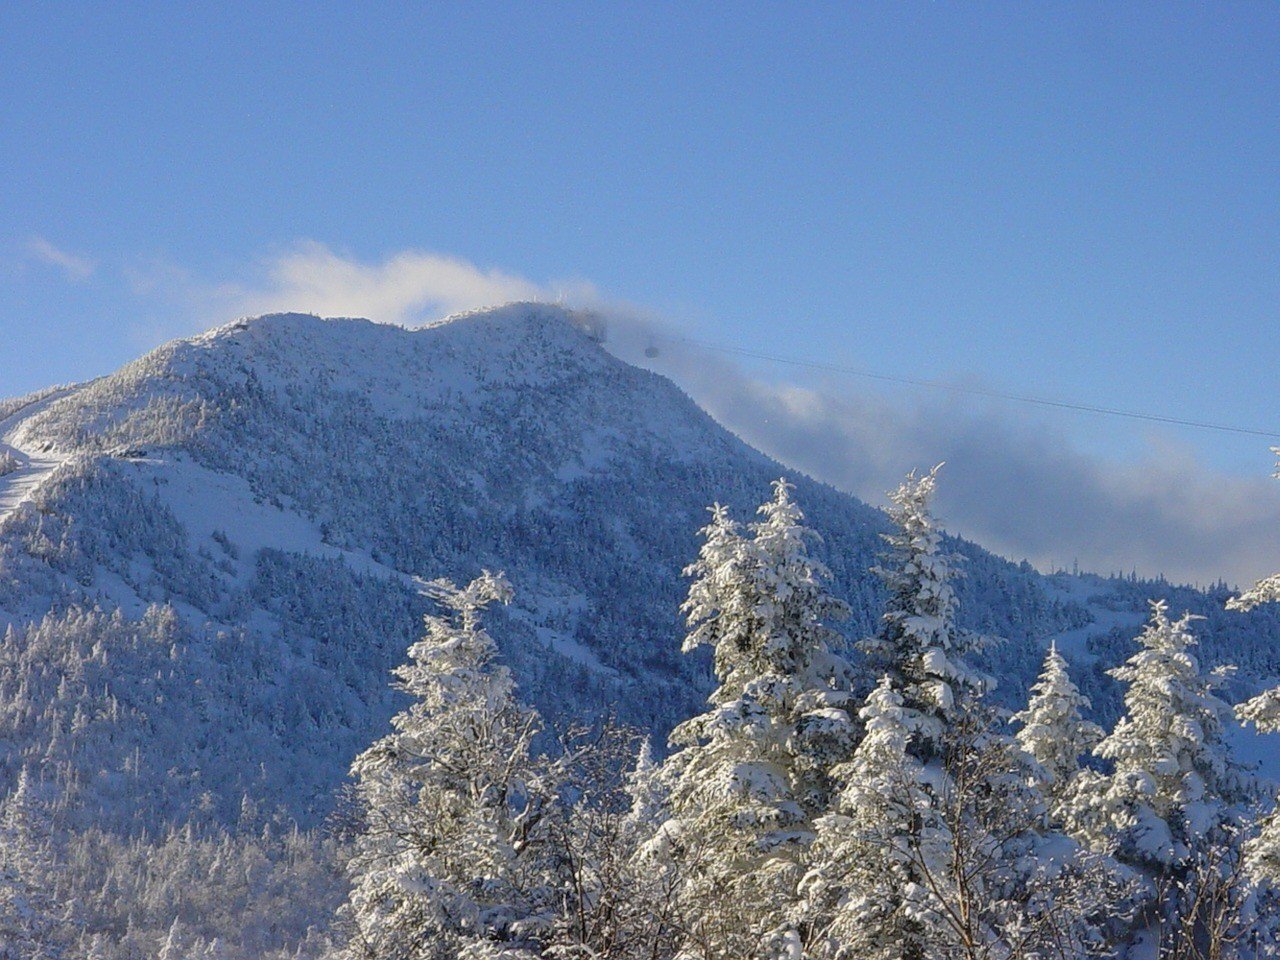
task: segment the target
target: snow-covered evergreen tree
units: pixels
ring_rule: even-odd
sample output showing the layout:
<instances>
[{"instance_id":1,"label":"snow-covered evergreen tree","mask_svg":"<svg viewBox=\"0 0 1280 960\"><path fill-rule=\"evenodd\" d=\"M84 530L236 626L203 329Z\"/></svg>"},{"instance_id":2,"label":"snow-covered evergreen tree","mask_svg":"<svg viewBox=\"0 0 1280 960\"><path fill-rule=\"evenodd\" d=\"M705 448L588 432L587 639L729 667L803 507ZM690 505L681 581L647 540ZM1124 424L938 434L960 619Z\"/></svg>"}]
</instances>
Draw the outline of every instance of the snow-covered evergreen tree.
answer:
<instances>
[{"instance_id":1,"label":"snow-covered evergreen tree","mask_svg":"<svg viewBox=\"0 0 1280 960\"><path fill-rule=\"evenodd\" d=\"M191 953L180 919L175 917L173 921L157 956L157 960L187 960Z\"/></svg>"},{"instance_id":2,"label":"snow-covered evergreen tree","mask_svg":"<svg viewBox=\"0 0 1280 960\"><path fill-rule=\"evenodd\" d=\"M517 703L510 673L496 662L496 645L480 624L481 610L491 602L508 602L512 591L504 577L486 573L461 590L445 580L433 583L434 595L448 612L426 618L427 634L409 649L409 662L395 670L400 686L415 702L392 720L395 730L358 757L352 767L367 820L351 864L353 887L346 911L353 928L349 956L371 960L472 960L537 956L537 933L547 922L552 900L538 856L540 827L549 804L530 752L539 725L537 715Z\"/></svg>"},{"instance_id":3,"label":"snow-covered evergreen tree","mask_svg":"<svg viewBox=\"0 0 1280 960\"><path fill-rule=\"evenodd\" d=\"M802 886L802 946L815 960L992 960L1019 957L1078 957L1108 945L1105 918L1110 910L1122 914L1127 896L1123 879L1105 860L1089 856L1064 836L1043 833L1043 801L1028 779L1028 759L1011 737L992 732L990 713L971 703L945 732L941 757L925 763L911 753L912 717L887 677L870 697L862 714L868 731L850 763L839 769L845 784L834 813L820 819L812 867Z\"/></svg>"},{"instance_id":4,"label":"snow-covered evergreen tree","mask_svg":"<svg viewBox=\"0 0 1280 960\"><path fill-rule=\"evenodd\" d=\"M0 806L0 960L52 960L62 957L69 931L66 905L60 905L54 896L55 874L50 847L50 826L25 766L13 790Z\"/></svg>"},{"instance_id":5,"label":"snow-covered evergreen tree","mask_svg":"<svg viewBox=\"0 0 1280 960\"><path fill-rule=\"evenodd\" d=\"M670 787L665 778L665 767L654 758L650 739L646 736L641 742L635 763L626 780L626 792L630 802L627 813L627 819L638 833L649 837L667 820Z\"/></svg>"},{"instance_id":6,"label":"snow-covered evergreen tree","mask_svg":"<svg viewBox=\"0 0 1280 960\"><path fill-rule=\"evenodd\" d=\"M1255 697L1237 706L1235 710L1236 716L1242 723L1254 725L1259 733L1280 733L1280 687L1267 690Z\"/></svg>"},{"instance_id":7,"label":"snow-covered evergreen tree","mask_svg":"<svg viewBox=\"0 0 1280 960\"><path fill-rule=\"evenodd\" d=\"M1226 957L1253 960L1280 956L1280 820L1275 809L1261 817L1241 804L1219 817L1220 823L1196 836L1186 859L1155 874L1154 923L1146 936L1157 945L1159 957ZM1276 691L1271 691L1235 709L1242 722L1255 724L1261 733L1280 730L1280 718L1275 714Z\"/></svg>"},{"instance_id":8,"label":"snow-covered evergreen tree","mask_svg":"<svg viewBox=\"0 0 1280 960\"><path fill-rule=\"evenodd\" d=\"M964 660L983 641L957 627L953 572L929 510L937 470L923 477L911 476L893 495L896 532L887 537L892 548L880 573L891 592L881 632L863 645L871 661L887 673L865 707L868 731L852 762L839 768L845 786L835 813L824 819L804 885L800 942L819 957L987 957L1023 955L1057 937L1082 945L1103 942L1094 890L1114 893L1119 883L1106 864L1092 862L1066 838L1044 835L1044 801L1034 780L1043 775L1012 737L996 733L996 714L982 699L992 683ZM1047 721L1053 695L1068 693L1054 684L1040 704ZM1073 732L1087 740L1087 727Z\"/></svg>"},{"instance_id":9,"label":"snow-covered evergreen tree","mask_svg":"<svg viewBox=\"0 0 1280 960\"><path fill-rule=\"evenodd\" d=\"M901 696L885 676L859 712L866 731L851 760L835 770L843 786L831 813L819 818L811 869L801 884L804 948L809 956L861 958L865 960L926 960L938 935L926 918L911 908L925 882L917 863L920 856L942 858L946 851L945 832L935 805L936 782L931 782L922 763L907 749L914 725Z\"/></svg>"},{"instance_id":10,"label":"snow-covered evergreen tree","mask_svg":"<svg viewBox=\"0 0 1280 960\"><path fill-rule=\"evenodd\" d=\"M685 929L684 956L736 960L758 955L781 917L799 876L801 853L812 837L812 819L826 809L832 793L831 768L850 755L857 735L850 691L852 676L848 663L834 649L839 637L825 623L845 613L845 607L825 592L826 569L808 554L808 542L817 537L807 527L785 481L776 482L772 499L760 508L761 518L745 537L721 507L715 507L698 560L686 570L695 580L683 609L692 627L683 649L711 646L719 686L710 699L713 709L676 727L671 740L683 748L669 759L671 819L662 831L682 875L679 903Z\"/></svg>"},{"instance_id":11,"label":"snow-covered evergreen tree","mask_svg":"<svg viewBox=\"0 0 1280 960\"><path fill-rule=\"evenodd\" d=\"M1280 798L1270 812L1259 819L1254 835L1247 840L1244 846L1244 863L1251 876L1258 882L1266 884L1280 892ZM1273 688L1236 707L1236 715L1244 723L1254 725L1259 733L1280 733L1280 688Z\"/></svg>"},{"instance_id":12,"label":"snow-covered evergreen tree","mask_svg":"<svg viewBox=\"0 0 1280 960\"><path fill-rule=\"evenodd\" d=\"M1128 685L1124 699L1126 712L1112 732L1095 747L1095 754L1115 764L1106 787L1106 839L1114 840L1121 859L1160 870L1175 869L1193 854L1196 846L1225 822L1233 805L1247 799L1249 784L1244 771L1230 758L1223 730L1232 710L1216 693L1222 674L1205 675L1192 651L1197 641L1190 631L1191 615L1171 621L1164 601L1152 601L1152 617L1138 639L1142 649L1110 674Z\"/></svg>"},{"instance_id":13,"label":"snow-covered evergreen tree","mask_svg":"<svg viewBox=\"0 0 1280 960\"><path fill-rule=\"evenodd\" d=\"M1256 834L1247 841L1244 847L1245 865L1254 880L1263 881L1280 891L1280 808L1276 808L1260 820Z\"/></svg>"},{"instance_id":14,"label":"snow-covered evergreen tree","mask_svg":"<svg viewBox=\"0 0 1280 960\"><path fill-rule=\"evenodd\" d=\"M965 655L981 647L981 639L958 627L956 620L957 601L952 584L956 557L943 551L941 531L937 527L930 509L939 467L920 477L913 472L890 496L893 505L888 513L897 530L883 536L890 546L876 572L888 588L889 597L878 633L859 644L876 673L888 675L902 694L913 733L913 745L924 756L937 755L944 731L964 700L987 689L993 682L965 661Z\"/></svg>"},{"instance_id":15,"label":"snow-covered evergreen tree","mask_svg":"<svg viewBox=\"0 0 1280 960\"><path fill-rule=\"evenodd\" d=\"M1258 821L1256 832L1244 845L1244 865L1255 882L1266 884L1275 891L1280 891L1280 797L1277 797L1272 810ZM1280 687L1268 690L1237 707L1236 716L1241 722L1254 725L1260 733L1280 733ZM1280 602L1280 573L1261 580L1253 589L1228 602L1228 608L1246 611L1267 602ZM1280 457L1280 446L1272 450ZM1276 475L1280 479L1280 466Z\"/></svg>"},{"instance_id":16,"label":"snow-covered evergreen tree","mask_svg":"<svg viewBox=\"0 0 1280 960\"><path fill-rule=\"evenodd\" d=\"M1056 644L1051 644L1041 673L1031 690L1032 694L1026 708L1010 718L1021 727L1016 734L1017 744L1038 763L1037 780L1051 805L1056 807L1067 795L1080 769L1080 758L1091 751L1105 735L1098 725L1085 719L1082 714L1091 707L1089 699L1081 694L1069 676L1067 662L1057 650Z\"/></svg>"}]
</instances>

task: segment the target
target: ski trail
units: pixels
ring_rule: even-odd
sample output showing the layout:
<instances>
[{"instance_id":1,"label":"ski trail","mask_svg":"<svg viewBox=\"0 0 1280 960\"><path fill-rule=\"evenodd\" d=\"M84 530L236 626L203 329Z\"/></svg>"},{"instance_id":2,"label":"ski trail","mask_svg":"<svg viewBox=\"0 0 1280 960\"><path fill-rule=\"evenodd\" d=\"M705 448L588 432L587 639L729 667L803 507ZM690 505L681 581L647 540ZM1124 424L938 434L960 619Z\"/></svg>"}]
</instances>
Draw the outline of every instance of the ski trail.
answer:
<instances>
[{"instance_id":1,"label":"ski trail","mask_svg":"<svg viewBox=\"0 0 1280 960\"><path fill-rule=\"evenodd\" d=\"M10 445L0 443L0 461L7 451L21 463L17 470L0 477L0 525L24 502L31 496L43 480L53 472L63 461L59 459L30 457Z\"/></svg>"},{"instance_id":2,"label":"ski trail","mask_svg":"<svg viewBox=\"0 0 1280 960\"><path fill-rule=\"evenodd\" d=\"M45 452L31 452L13 444L5 439L0 439L0 471L4 471L6 463L17 462L17 468L0 475L0 526L19 508L23 502L31 497L39 486L65 459ZM51 393L19 409L0 422L0 438L5 438L13 432L12 428L19 422L69 392L69 388Z\"/></svg>"},{"instance_id":3,"label":"ski trail","mask_svg":"<svg viewBox=\"0 0 1280 960\"><path fill-rule=\"evenodd\" d=\"M1089 575L1077 576L1058 575L1048 579L1045 585L1061 599L1075 601L1088 608L1094 619L1083 626L1058 633L1049 638L1056 644L1058 651L1074 665L1092 664L1096 658L1088 649L1088 642L1092 637L1107 634L1117 627L1138 632L1148 616L1144 610L1112 609L1104 603L1113 591L1106 582Z\"/></svg>"}]
</instances>

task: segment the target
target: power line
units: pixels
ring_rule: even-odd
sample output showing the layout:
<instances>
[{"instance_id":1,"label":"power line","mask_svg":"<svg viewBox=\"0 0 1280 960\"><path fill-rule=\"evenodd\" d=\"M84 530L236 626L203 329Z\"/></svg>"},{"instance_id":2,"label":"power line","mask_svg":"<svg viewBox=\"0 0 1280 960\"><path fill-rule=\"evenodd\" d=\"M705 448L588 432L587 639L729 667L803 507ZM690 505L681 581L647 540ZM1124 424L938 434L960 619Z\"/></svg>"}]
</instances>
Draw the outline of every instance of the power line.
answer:
<instances>
[{"instance_id":1,"label":"power line","mask_svg":"<svg viewBox=\"0 0 1280 960\"><path fill-rule=\"evenodd\" d=\"M744 348L680 336L662 336L654 338L684 343L703 349L722 352L764 361L843 374L872 380L930 388L1046 407L1200 429L1275 439L1280 439L1280 432L1236 426L1164 415L1124 410L1077 402L1065 401L954 384L933 380L876 373L829 362L778 356Z\"/></svg>"}]
</instances>

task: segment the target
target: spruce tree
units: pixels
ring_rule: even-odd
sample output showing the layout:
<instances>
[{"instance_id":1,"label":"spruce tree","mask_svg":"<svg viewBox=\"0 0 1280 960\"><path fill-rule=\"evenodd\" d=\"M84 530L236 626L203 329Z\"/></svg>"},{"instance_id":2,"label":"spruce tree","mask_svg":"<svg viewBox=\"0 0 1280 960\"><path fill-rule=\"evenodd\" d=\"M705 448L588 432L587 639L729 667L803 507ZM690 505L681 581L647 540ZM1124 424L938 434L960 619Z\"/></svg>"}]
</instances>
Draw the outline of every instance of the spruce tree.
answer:
<instances>
[{"instance_id":1,"label":"spruce tree","mask_svg":"<svg viewBox=\"0 0 1280 960\"><path fill-rule=\"evenodd\" d=\"M1280 892L1280 797L1271 810L1258 820L1253 835L1244 845L1244 864L1254 880ZM1235 711L1238 718L1245 724L1252 724L1260 734L1280 733L1280 688L1273 688L1238 706Z\"/></svg>"},{"instance_id":2,"label":"spruce tree","mask_svg":"<svg viewBox=\"0 0 1280 960\"><path fill-rule=\"evenodd\" d=\"M1068 796L1080 770L1080 758L1091 751L1102 739L1104 733L1098 725L1083 718L1082 713L1091 707L1089 699L1081 694L1070 678L1066 661L1051 643L1041 674L1031 688L1032 695L1026 708L1010 719L1021 727L1016 734L1017 744L1038 763L1037 780L1051 806L1056 807Z\"/></svg>"},{"instance_id":3,"label":"spruce tree","mask_svg":"<svg viewBox=\"0 0 1280 960\"><path fill-rule=\"evenodd\" d=\"M1142 649L1110 674L1128 685L1124 698L1125 713L1112 732L1096 746L1094 754L1115 764L1106 786L1106 833L1116 845L1118 855L1127 862L1162 870L1176 869L1229 817L1231 806L1248 798L1248 782L1243 770L1230 759L1224 733L1231 708L1215 694L1222 674L1204 675L1192 651L1197 642L1190 629L1191 614L1171 621L1165 601L1152 601L1152 617L1138 639Z\"/></svg>"},{"instance_id":4,"label":"spruce tree","mask_svg":"<svg viewBox=\"0 0 1280 960\"><path fill-rule=\"evenodd\" d=\"M629 803L626 818L629 827L646 842L666 820L669 792L669 785L665 782L664 767L653 756L651 740L646 736L641 742L634 765L626 778L625 788Z\"/></svg>"},{"instance_id":5,"label":"spruce tree","mask_svg":"<svg viewBox=\"0 0 1280 960\"><path fill-rule=\"evenodd\" d=\"M1271 811L1259 820L1254 836L1246 844L1244 850L1244 863L1255 881L1269 886L1272 890L1280 891L1280 797L1277 797ZM1260 733L1280 733L1280 686L1266 691L1237 707L1235 712L1238 719L1247 724L1253 724ZM1253 589L1227 602L1228 609L1246 611L1267 602L1280 602L1280 573L1261 580ZM1272 450L1280 457L1280 446ZM1275 475L1280 479L1280 467Z\"/></svg>"},{"instance_id":6,"label":"spruce tree","mask_svg":"<svg viewBox=\"0 0 1280 960\"><path fill-rule=\"evenodd\" d=\"M157 960L186 960L194 952L190 949L179 918L175 917L171 924L157 956Z\"/></svg>"},{"instance_id":7,"label":"spruce tree","mask_svg":"<svg viewBox=\"0 0 1280 960\"><path fill-rule=\"evenodd\" d=\"M671 818L662 832L682 877L678 906L685 925L685 953L691 957L742 960L768 951L767 942L785 918L785 909L799 877L802 852L812 838L813 818L827 809L832 793L831 768L850 755L856 738L849 664L835 651L840 639L826 621L846 615L846 607L825 592L826 569L807 552L816 535L806 527L786 481L777 481L772 499L760 508L761 519L744 535L722 507L715 507L698 560L685 571L695 579L683 609L692 628L683 649L711 648L719 686L710 697L711 710L676 727L671 741L682 748L668 760Z\"/></svg>"},{"instance_id":8,"label":"spruce tree","mask_svg":"<svg viewBox=\"0 0 1280 960\"><path fill-rule=\"evenodd\" d=\"M480 613L489 603L510 601L511 589L504 577L486 573L461 590L448 581L435 581L431 591L446 613L426 617L426 636L409 648L409 661L395 670L399 688L414 698L412 704L392 720L394 731L361 754L352 766L366 822L350 866L353 886L346 912L353 929L348 955L365 960L448 960L537 956L537 933L546 923L551 897L538 859L540 826L550 804L530 752L539 724L536 714L518 704L510 672L496 662L496 645L480 623Z\"/></svg>"},{"instance_id":9,"label":"spruce tree","mask_svg":"<svg viewBox=\"0 0 1280 960\"><path fill-rule=\"evenodd\" d=\"M918 864L920 855L940 859L946 855L945 830L938 815L934 788L923 764L908 751L913 725L902 696L885 676L859 712L866 731L851 760L835 770L842 786L831 813L819 818L811 869L801 884L804 947L808 957L846 957L864 960L926 960L939 937L927 919L911 908L925 881Z\"/></svg>"},{"instance_id":10,"label":"spruce tree","mask_svg":"<svg viewBox=\"0 0 1280 960\"><path fill-rule=\"evenodd\" d=\"M869 698L862 715L868 731L850 763L838 769L845 785L834 812L820 820L811 869L801 887L804 955L813 960L987 960L993 958L1091 955L1108 947L1107 914L1123 914L1129 894L1123 877L1105 860L1090 856L1066 838L1043 831L1043 799L1028 778L1029 759L1012 738L993 731L994 713L972 702L944 733L942 755L926 763L912 753L912 718L887 677Z\"/></svg>"},{"instance_id":11,"label":"spruce tree","mask_svg":"<svg viewBox=\"0 0 1280 960\"><path fill-rule=\"evenodd\" d=\"M55 879L54 862L50 848L51 831L44 806L36 796L35 788L24 766L13 790L0 806L0 960L52 960L64 956L68 923L66 906L58 904L53 894Z\"/></svg>"},{"instance_id":12,"label":"spruce tree","mask_svg":"<svg viewBox=\"0 0 1280 960\"><path fill-rule=\"evenodd\" d=\"M957 601L952 584L956 557L942 550L942 537L930 510L939 467L920 477L913 472L890 496L893 505L888 514L897 530L883 536L890 547L876 571L890 593L878 633L859 644L875 673L889 676L895 688L901 692L908 722L913 732L913 746L923 757L937 756L945 730L962 709L962 701L981 694L993 682L966 662L965 655L978 649L984 641L956 624Z\"/></svg>"}]
</instances>

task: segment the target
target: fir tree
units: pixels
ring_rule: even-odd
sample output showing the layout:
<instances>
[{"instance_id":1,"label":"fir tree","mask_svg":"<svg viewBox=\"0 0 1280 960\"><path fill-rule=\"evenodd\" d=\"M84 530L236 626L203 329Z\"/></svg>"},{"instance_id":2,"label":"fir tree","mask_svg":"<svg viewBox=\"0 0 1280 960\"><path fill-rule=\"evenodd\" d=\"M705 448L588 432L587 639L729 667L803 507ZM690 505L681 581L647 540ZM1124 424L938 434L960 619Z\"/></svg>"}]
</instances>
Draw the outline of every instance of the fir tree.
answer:
<instances>
[{"instance_id":1,"label":"fir tree","mask_svg":"<svg viewBox=\"0 0 1280 960\"><path fill-rule=\"evenodd\" d=\"M966 662L965 655L979 648L983 640L956 626L957 601L952 585L955 556L942 551L942 535L929 511L939 467L920 477L913 473L890 496L893 506L888 512L897 530L883 536L889 545L883 565L874 569L888 589L889 596L879 632L860 644L875 672L889 676L902 695L913 735L913 747L925 757L937 755L945 729L961 708L962 700L981 694L992 682Z\"/></svg>"},{"instance_id":2,"label":"fir tree","mask_svg":"<svg viewBox=\"0 0 1280 960\"><path fill-rule=\"evenodd\" d=\"M1089 699L1081 694L1070 678L1066 661L1051 643L1041 674L1031 689L1032 694L1026 709L1010 718L1021 727L1016 734L1017 744L1038 763L1037 780L1052 806L1057 806L1068 794L1080 769L1080 757L1090 752L1103 738L1103 729L1081 716L1091 705Z\"/></svg>"},{"instance_id":3,"label":"fir tree","mask_svg":"<svg viewBox=\"0 0 1280 960\"><path fill-rule=\"evenodd\" d=\"M713 709L676 727L671 740L683 748L669 760L671 820L662 832L681 868L680 900L689 957L742 959L759 954L798 879L801 853L812 837L812 819L826 809L832 793L831 768L850 755L855 739L848 663L833 650L839 639L825 622L845 614L845 607L825 592L826 569L808 554L808 543L816 538L790 496L790 484L778 480L771 500L760 508L761 518L745 537L720 506L715 507L699 558L686 572L695 578L684 610L692 628L683 649L711 646L719 686L710 699Z\"/></svg>"},{"instance_id":4,"label":"fir tree","mask_svg":"<svg viewBox=\"0 0 1280 960\"><path fill-rule=\"evenodd\" d=\"M1244 864L1255 883L1266 884L1273 891L1280 892L1280 797L1277 798L1271 811L1259 819L1254 835L1244 844ZM1280 686L1266 691L1237 707L1235 713L1241 722L1254 725L1260 733L1280 733ZM1251 590L1228 602L1227 608L1246 611L1264 603L1280 601L1280 573L1261 581ZM1280 447L1272 450L1280 456ZM1280 479L1280 468L1275 475Z\"/></svg>"},{"instance_id":5,"label":"fir tree","mask_svg":"<svg viewBox=\"0 0 1280 960\"><path fill-rule=\"evenodd\" d=\"M351 864L353 887L346 911L353 928L349 956L371 960L448 960L537 956L536 933L544 924L551 895L546 891L542 865L537 861L539 830L549 804L530 753L538 727L538 716L517 704L510 672L496 663L496 647L479 622L482 609L492 602L508 602L512 592L504 577L486 573L463 589L441 580L431 586L446 615L426 617L427 635L409 649L409 662L395 670L400 688L415 699L409 708L392 719L394 732L369 748L352 764L367 822Z\"/></svg>"},{"instance_id":6,"label":"fir tree","mask_svg":"<svg viewBox=\"0 0 1280 960\"><path fill-rule=\"evenodd\" d=\"M1254 835L1244 845L1244 855L1246 867L1257 882L1264 883L1280 892L1280 798L1270 812L1259 819ZM1260 734L1280 733L1280 688L1273 688L1238 706L1235 711L1238 718L1245 724L1252 724Z\"/></svg>"},{"instance_id":7,"label":"fir tree","mask_svg":"<svg viewBox=\"0 0 1280 960\"><path fill-rule=\"evenodd\" d=\"M811 869L802 886L803 946L814 960L982 960L1013 957L1082 956L1108 944L1102 921L1109 911L1123 914L1126 892L1122 880L1106 861L1090 857L1063 837L1043 834L1043 802L1027 778L1028 760L1012 738L991 731L992 714L973 702L944 733L941 757L926 764L911 752L912 717L886 677L862 710L867 732L852 761L839 770L845 784L835 811L821 820Z\"/></svg>"},{"instance_id":8,"label":"fir tree","mask_svg":"<svg viewBox=\"0 0 1280 960\"><path fill-rule=\"evenodd\" d=\"M157 956L157 960L185 960L194 951L190 951L179 918L175 917L170 926L168 932Z\"/></svg>"},{"instance_id":9,"label":"fir tree","mask_svg":"<svg viewBox=\"0 0 1280 960\"><path fill-rule=\"evenodd\" d=\"M931 944L936 939L926 921L910 908L925 879L917 865L919 853L936 858L945 855L944 832L924 765L907 749L914 725L901 696L885 676L859 712L866 731L851 760L835 771L843 785L832 812L819 819L812 867L801 885L805 952L814 957L846 957L867 960L927 960Z\"/></svg>"},{"instance_id":10,"label":"fir tree","mask_svg":"<svg viewBox=\"0 0 1280 960\"><path fill-rule=\"evenodd\" d=\"M664 777L664 767L653 756L651 740L646 736L641 742L634 766L627 777L625 788L629 803L626 819L633 829L647 840L666 821L670 788Z\"/></svg>"},{"instance_id":11,"label":"fir tree","mask_svg":"<svg viewBox=\"0 0 1280 960\"><path fill-rule=\"evenodd\" d=\"M1168 616L1166 602L1153 601L1151 619L1138 639L1142 649L1110 674L1128 685L1124 699L1126 712L1112 732L1095 747L1095 755L1114 762L1105 797L1108 825L1104 828L1117 845L1119 855L1128 862L1166 870L1186 862L1198 844L1224 823L1232 805L1248 798L1248 783L1244 773L1229 757L1223 729L1231 708L1215 694L1222 672L1205 676L1191 650L1197 642L1190 630L1191 614L1173 622Z\"/></svg>"}]
</instances>

